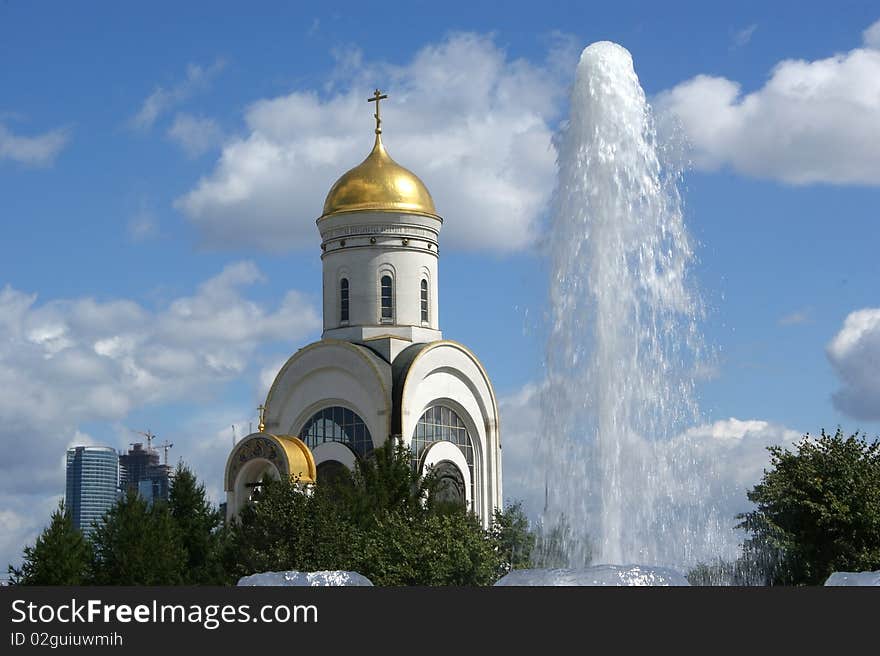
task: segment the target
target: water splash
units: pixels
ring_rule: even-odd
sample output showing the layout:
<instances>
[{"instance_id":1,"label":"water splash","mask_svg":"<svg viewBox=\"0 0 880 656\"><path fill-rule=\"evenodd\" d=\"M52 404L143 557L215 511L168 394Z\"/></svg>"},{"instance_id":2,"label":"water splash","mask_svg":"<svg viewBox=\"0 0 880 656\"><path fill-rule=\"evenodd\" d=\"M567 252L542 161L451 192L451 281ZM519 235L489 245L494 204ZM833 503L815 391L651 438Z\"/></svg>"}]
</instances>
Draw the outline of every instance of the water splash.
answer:
<instances>
[{"instance_id":1,"label":"water splash","mask_svg":"<svg viewBox=\"0 0 880 656\"><path fill-rule=\"evenodd\" d=\"M558 138L559 183L550 240L551 310L547 357L548 382L541 402L545 434L541 438L547 482L545 526L564 521L568 564L576 568L591 562L616 563L636 562L680 567L717 557L729 542L729 517L721 521L707 502L711 472L699 471L687 441L679 437L700 418L693 381L704 352L699 326L703 308L688 274L694 260L693 244L685 227L678 187L681 172L663 162L663 150L658 146L652 113L627 50L612 42L597 42L583 50L571 96L570 119Z\"/></svg>"}]
</instances>

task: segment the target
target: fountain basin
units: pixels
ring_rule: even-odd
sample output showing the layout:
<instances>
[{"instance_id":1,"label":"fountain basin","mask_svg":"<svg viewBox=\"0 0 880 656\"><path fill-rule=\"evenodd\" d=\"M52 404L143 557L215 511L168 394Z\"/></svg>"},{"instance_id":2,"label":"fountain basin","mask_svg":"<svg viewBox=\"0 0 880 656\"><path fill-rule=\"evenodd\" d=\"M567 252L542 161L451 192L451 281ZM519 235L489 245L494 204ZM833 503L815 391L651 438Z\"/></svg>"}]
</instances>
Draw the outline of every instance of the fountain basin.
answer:
<instances>
[{"instance_id":1,"label":"fountain basin","mask_svg":"<svg viewBox=\"0 0 880 656\"><path fill-rule=\"evenodd\" d=\"M619 587L690 586L685 576L671 569L640 565L618 565L604 564L581 569L530 569L514 570L495 583L496 586L614 586Z\"/></svg>"},{"instance_id":2,"label":"fountain basin","mask_svg":"<svg viewBox=\"0 0 880 656\"><path fill-rule=\"evenodd\" d=\"M238 581L237 586L287 586L310 587L341 586L373 586L372 582L364 576L356 572L346 571L328 571L306 572L292 570L290 571L265 572L243 577Z\"/></svg>"}]
</instances>

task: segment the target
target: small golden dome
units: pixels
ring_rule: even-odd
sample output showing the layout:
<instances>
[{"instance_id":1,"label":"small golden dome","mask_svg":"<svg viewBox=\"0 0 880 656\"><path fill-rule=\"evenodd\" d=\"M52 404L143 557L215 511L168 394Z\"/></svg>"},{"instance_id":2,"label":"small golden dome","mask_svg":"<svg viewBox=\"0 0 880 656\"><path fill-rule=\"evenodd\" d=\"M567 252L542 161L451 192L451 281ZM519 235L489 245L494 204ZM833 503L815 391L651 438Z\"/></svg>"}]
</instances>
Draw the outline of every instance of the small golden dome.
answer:
<instances>
[{"instance_id":1,"label":"small golden dome","mask_svg":"<svg viewBox=\"0 0 880 656\"><path fill-rule=\"evenodd\" d=\"M340 177L330 190L326 198L321 219L340 213L360 211L398 212L422 214L437 216L432 197L424 184L415 174L398 164L390 157L385 149L378 128L375 144L371 152L363 162Z\"/></svg>"}]
</instances>

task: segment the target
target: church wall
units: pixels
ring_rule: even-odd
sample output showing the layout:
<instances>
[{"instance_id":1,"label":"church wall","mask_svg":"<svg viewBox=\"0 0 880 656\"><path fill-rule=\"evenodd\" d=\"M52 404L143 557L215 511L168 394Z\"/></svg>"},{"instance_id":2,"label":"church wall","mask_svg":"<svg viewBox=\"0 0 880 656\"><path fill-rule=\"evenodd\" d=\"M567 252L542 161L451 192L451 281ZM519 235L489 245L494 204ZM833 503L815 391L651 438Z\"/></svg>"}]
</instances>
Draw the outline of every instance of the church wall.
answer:
<instances>
[{"instance_id":1,"label":"church wall","mask_svg":"<svg viewBox=\"0 0 880 656\"><path fill-rule=\"evenodd\" d=\"M416 326L439 330L438 268L437 239L440 222L437 218L387 213L368 213L364 216L343 215L322 220L319 224L323 239L324 330L340 329L339 282L342 277L348 277L350 285L350 311L349 326ZM390 322L382 322L380 281L384 269L394 278L394 313ZM420 283L425 276L429 284L429 311L427 324L421 322Z\"/></svg>"},{"instance_id":2,"label":"church wall","mask_svg":"<svg viewBox=\"0 0 880 656\"><path fill-rule=\"evenodd\" d=\"M368 427L375 447L384 443L388 436L391 404L390 366L365 348L342 342L322 341L300 350L278 374L267 399L266 431L296 435L306 421L321 408L336 405L347 407L357 413Z\"/></svg>"},{"instance_id":3,"label":"church wall","mask_svg":"<svg viewBox=\"0 0 880 656\"><path fill-rule=\"evenodd\" d=\"M435 404L446 405L456 411L467 426L475 447L475 473L477 497L474 501L474 509L481 517L484 525L488 525L494 507L502 505L500 474L500 448L498 438L498 421L497 406L491 385L475 358L462 346L449 342L443 342L426 350L414 360L407 375L401 402L402 422L401 428L404 440L410 444L415 426L425 409Z\"/></svg>"}]
</instances>

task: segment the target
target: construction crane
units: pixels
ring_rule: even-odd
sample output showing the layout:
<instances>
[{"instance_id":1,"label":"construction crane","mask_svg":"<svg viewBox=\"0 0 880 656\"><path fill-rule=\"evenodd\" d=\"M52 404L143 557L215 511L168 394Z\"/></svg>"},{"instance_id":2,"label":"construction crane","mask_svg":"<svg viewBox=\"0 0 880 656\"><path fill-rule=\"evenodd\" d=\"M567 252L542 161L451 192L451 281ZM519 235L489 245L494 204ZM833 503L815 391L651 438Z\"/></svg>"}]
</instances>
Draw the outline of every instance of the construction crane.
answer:
<instances>
[{"instance_id":1,"label":"construction crane","mask_svg":"<svg viewBox=\"0 0 880 656\"><path fill-rule=\"evenodd\" d=\"M147 450L150 451L152 450L152 440L158 437L149 430L149 429L145 432L141 431L137 431L133 429L128 429L135 433L145 436L147 441Z\"/></svg>"},{"instance_id":2,"label":"construction crane","mask_svg":"<svg viewBox=\"0 0 880 656\"><path fill-rule=\"evenodd\" d=\"M173 443L170 443L166 440L163 444L159 445L159 449L160 448L164 450L164 464L167 468L168 464L167 456L168 454L168 450L174 446Z\"/></svg>"}]
</instances>

